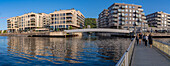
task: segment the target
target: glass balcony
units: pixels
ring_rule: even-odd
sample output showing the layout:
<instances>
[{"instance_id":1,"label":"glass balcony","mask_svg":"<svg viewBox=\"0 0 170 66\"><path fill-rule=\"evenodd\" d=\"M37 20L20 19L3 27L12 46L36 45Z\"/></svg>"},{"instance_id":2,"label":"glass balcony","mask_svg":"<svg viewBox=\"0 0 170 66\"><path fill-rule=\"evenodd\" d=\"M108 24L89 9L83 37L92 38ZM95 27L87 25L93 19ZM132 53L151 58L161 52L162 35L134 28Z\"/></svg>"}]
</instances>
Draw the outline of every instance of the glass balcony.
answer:
<instances>
[{"instance_id":1,"label":"glass balcony","mask_svg":"<svg viewBox=\"0 0 170 66\"><path fill-rule=\"evenodd\" d=\"M113 15L113 17L117 17L117 15Z\"/></svg>"},{"instance_id":2,"label":"glass balcony","mask_svg":"<svg viewBox=\"0 0 170 66\"><path fill-rule=\"evenodd\" d=\"M157 17L161 17L161 15L157 15Z\"/></svg>"},{"instance_id":3,"label":"glass balcony","mask_svg":"<svg viewBox=\"0 0 170 66\"><path fill-rule=\"evenodd\" d=\"M122 12L122 10L120 9L118 9L118 12Z\"/></svg>"},{"instance_id":4,"label":"glass balcony","mask_svg":"<svg viewBox=\"0 0 170 66\"><path fill-rule=\"evenodd\" d=\"M138 9L139 11L143 11L143 9Z\"/></svg>"},{"instance_id":5,"label":"glass balcony","mask_svg":"<svg viewBox=\"0 0 170 66\"><path fill-rule=\"evenodd\" d=\"M122 9L123 7L123 9L127 7L125 6L121 6Z\"/></svg>"},{"instance_id":6,"label":"glass balcony","mask_svg":"<svg viewBox=\"0 0 170 66\"><path fill-rule=\"evenodd\" d=\"M73 19L68 18L70 19L66 19L67 21L71 21Z\"/></svg>"},{"instance_id":7,"label":"glass balcony","mask_svg":"<svg viewBox=\"0 0 170 66\"><path fill-rule=\"evenodd\" d=\"M146 17L144 16L141 18L146 19Z\"/></svg>"},{"instance_id":8,"label":"glass balcony","mask_svg":"<svg viewBox=\"0 0 170 66\"><path fill-rule=\"evenodd\" d=\"M119 9L119 7L118 6L114 6L113 9Z\"/></svg>"}]
</instances>

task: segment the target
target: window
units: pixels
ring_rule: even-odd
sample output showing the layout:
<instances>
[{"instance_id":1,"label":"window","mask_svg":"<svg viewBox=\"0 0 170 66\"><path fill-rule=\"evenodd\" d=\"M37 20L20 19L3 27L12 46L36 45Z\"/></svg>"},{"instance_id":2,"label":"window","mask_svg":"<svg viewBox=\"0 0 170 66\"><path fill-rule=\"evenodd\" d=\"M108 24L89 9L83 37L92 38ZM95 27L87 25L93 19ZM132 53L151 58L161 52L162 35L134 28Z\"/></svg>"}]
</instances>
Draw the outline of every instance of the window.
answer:
<instances>
[{"instance_id":1,"label":"window","mask_svg":"<svg viewBox=\"0 0 170 66\"><path fill-rule=\"evenodd\" d=\"M125 15L126 16L128 16L127 12Z\"/></svg>"},{"instance_id":2,"label":"window","mask_svg":"<svg viewBox=\"0 0 170 66\"><path fill-rule=\"evenodd\" d=\"M131 14L128 15L131 16Z\"/></svg>"},{"instance_id":3,"label":"window","mask_svg":"<svg viewBox=\"0 0 170 66\"><path fill-rule=\"evenodd\" d=\"M59 14L56 15L59 16Z\"/></svg>"},{"instance_id":4,"label":"window","mask_svg":"<svg viewBox=\"0 0 170 66\"><path fill-rule=\"evenodd\" d=\"M135 20L135 18L132 19Z\"/></svg>"},{"instance_id":5,"label":"window","mask_svg":"<svg viewBox=\"0 0 170 66\"><path fill-rule=\"evenodd\" d=\"M128 12L128 9L127 9L124 11Z\"/></svg>"},{"instance_id":6,"label":"window","mask_svg":"<svg viewBox=\"0 0 170 66\"><path fill-rule=\"evenodd\" d=\"M131 6L128 7L131 8Z\"/></svg>"},{"instance_id":7,"label":"window","mask_svg":"<svg viewBox=\"0 0 170 66\"><path fill-rule=\"evenodd\" d=\"M60 14L61 17L63 14Z\"/></svg>"},{"instance_id":8,"label":"window","mask_svg":"<svg viewBox=\"0 0 170 66\"><path fill-rule=\"evenodd\" d=\"M124 12L124 9L122 9L122 12Z\"/></svg>"},{"instance_id":9,"label":"window","mask_svg":"<svg viewBox=\"0 0 170 66\"><path fill-rule=\"evenodd\" d=\"M129 12L132 12L132 10L129 10Z\"/></svg>"}]
</instances>

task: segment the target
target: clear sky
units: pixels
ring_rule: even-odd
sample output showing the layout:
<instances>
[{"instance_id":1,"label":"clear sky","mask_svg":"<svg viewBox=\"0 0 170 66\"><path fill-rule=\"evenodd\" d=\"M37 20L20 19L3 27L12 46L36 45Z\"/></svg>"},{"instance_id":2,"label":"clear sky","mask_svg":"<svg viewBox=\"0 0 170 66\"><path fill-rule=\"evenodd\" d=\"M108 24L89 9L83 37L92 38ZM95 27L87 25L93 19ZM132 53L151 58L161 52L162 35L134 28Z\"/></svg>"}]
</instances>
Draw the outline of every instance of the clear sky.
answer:
<instances>
[{"instance_id":1,"label":"clear sky","mask_svg":"<svg viewBox=\"0 0 170 66\"><path fill-rule=\"evenodd\" d=\"M104 9L106 9L111 5L114 3L122 3L133 4L142 5L145 14L149 14L158 11L162 11L168 13L170 13L170 0L0 0L0 30L6 30L7 28L7 23L6 19L12 17L23 15L25 13L33 12L38 13L46 13L48 14L54 12L56 10L65 9L69 9L74 8L82 12L86 18L97 18L99 13Z\"/></svg>"}]
</instances>

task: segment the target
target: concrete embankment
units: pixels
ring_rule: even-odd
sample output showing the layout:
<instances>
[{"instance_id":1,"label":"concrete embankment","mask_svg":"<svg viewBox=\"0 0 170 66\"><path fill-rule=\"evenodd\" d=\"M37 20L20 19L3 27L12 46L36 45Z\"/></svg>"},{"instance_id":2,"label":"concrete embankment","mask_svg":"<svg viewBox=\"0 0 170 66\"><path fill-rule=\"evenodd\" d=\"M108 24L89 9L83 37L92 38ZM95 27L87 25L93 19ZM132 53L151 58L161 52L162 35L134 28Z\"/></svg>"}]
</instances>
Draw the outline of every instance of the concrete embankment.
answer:
<instances>
[{"instance_id":1,"label":"concrete embankment","mask_svg":"<svg viewBox=\"0 0 170 66\"><path fill-rule=\"evenodd\" d=\"M63 32L35 32L33 33L6 33L0 34L0 36L20 36L33 37L67 37L78 36L82 36L82 33L77 33L67 34Z\"/></svg>"}]
</instances>

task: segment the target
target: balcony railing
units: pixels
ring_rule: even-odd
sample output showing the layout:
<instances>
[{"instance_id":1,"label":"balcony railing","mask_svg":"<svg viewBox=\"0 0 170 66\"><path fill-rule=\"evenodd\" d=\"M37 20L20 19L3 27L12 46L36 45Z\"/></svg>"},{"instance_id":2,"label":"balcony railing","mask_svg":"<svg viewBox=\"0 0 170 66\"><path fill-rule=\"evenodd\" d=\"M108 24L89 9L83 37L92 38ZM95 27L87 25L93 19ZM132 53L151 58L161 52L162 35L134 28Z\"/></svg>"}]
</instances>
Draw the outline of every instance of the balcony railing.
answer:
<instances>
[{"instance_id":1,"label":"balcony railing","mask_svg":"<svg viewBox=\"0 0 170 66\"><path fill-rule=\"evenodd\" d=\"M72 17L74 15L71 14L69 15L66 16L68 17Z\"/></svg>"},{"instance_id":2,"label":"balcony railing","mask_svg":"<svg viewBox=\"0 0 170 66\"><path fill-rule=\"evenodd\" d=\"M143 11L143 9L138 9L139 11Z\"/></svg>"},{"instance_id":3,"label":"balcony railing","mask_svg":"<svg viewBox=\"0 0 170 66\"><path fill-rule=\"evenodd\" d=\"M113 17L117 17L117 15L113 15Z\"/></svg>"},{"instance_id":4,"label":"balcony railing","mask_svg":"<svg viewBox=\"0 0 170 66\"><path fill-rule=\"evenodd\" d=\"M157 17L161 17L161 15L157 15Z\"/></svg>"},{"instance_id":5,"label":"balcony railing","mask_svg":"<svg viewBox=\"0 0 170 66\"><path fill-rule=\"evenodd\" d=\"M73 19L66 19L67 21L71 21Z\"/></svg>"},{"instance_id":6,"label":"balcony railing","mask_svg":"<svg viewBox=\"0 0 170 66\"><path fill-rule=\"evenodd\" d=\"M113 9L119 9L119 7L118 6L114 6Z\"/></svg>"}]
</instances>

